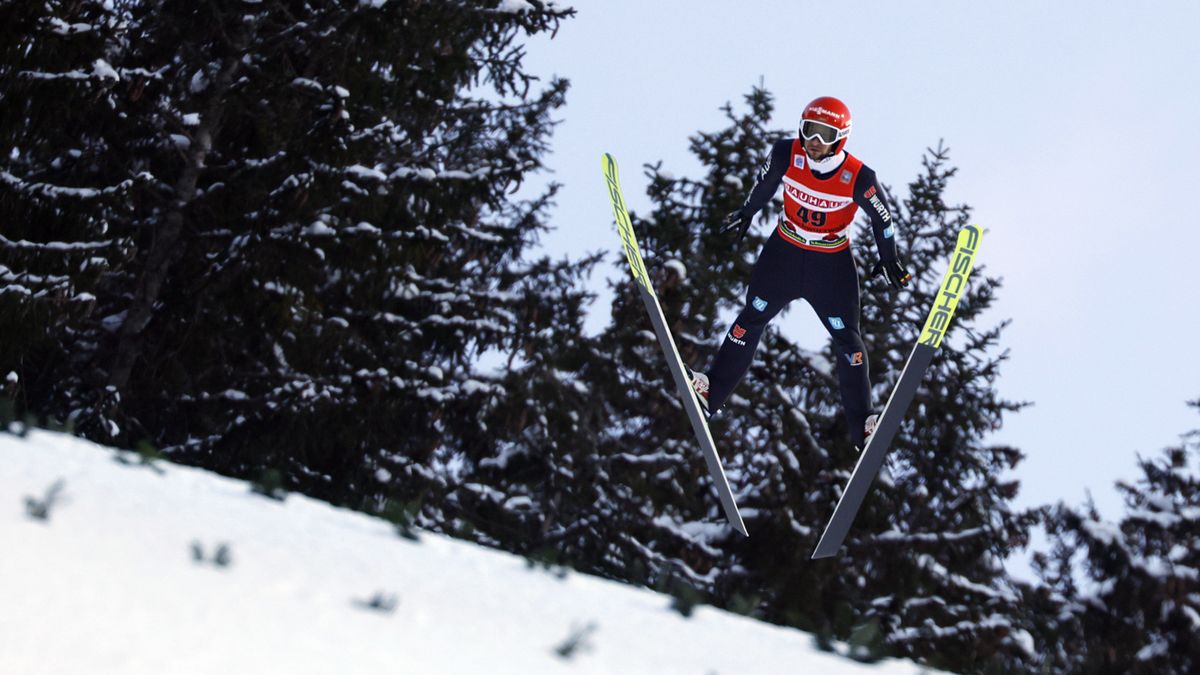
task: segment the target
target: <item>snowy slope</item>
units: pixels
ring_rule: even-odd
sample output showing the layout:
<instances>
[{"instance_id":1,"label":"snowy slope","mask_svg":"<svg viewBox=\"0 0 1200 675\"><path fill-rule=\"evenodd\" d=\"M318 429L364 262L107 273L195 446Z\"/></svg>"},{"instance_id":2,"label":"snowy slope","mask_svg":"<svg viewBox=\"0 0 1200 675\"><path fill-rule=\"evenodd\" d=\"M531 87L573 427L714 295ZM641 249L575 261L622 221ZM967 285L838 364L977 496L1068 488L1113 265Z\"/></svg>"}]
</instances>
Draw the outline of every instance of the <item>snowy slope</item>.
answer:
<instances>
[{"instance_id":1,"label":"snowy slope","mask_svg":"<svg viewBox=\"0 0 1200 675\"><path fill-rule=\"evenodd\" d=\"M399 537L387 522L292 494L282 503L251 493L247 484L195 469L160 463L156 469L113 461L125 455L61 434L34 431L25 439L0 433L0 673L695 673L914 673L923 671L901 660L870 666L817 650L810 635L700 606L689 619L671 609L669 597L576 573L554 574L514 556L423 532L416 543ZM45 521L29 516L26 497L39 501L59 479L63 486ZM394 612L364 606L377 594L397 600ZM581 647L566 659L555 650L581 633ZM211 560L220 544L227 544L231 563L220 567ZM199 543L203 560L196 561L192 543Z\"/></svg>"}]
</instances>

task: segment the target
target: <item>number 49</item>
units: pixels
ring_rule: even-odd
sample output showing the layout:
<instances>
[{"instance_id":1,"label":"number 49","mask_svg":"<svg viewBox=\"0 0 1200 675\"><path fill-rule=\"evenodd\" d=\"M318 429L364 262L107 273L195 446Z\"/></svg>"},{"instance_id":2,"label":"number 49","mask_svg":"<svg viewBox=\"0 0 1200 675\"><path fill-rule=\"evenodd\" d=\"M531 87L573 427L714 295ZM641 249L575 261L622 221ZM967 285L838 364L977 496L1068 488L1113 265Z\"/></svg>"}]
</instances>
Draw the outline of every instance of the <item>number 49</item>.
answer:
<instances>
[{"instance_id":1,"label":"number 49","mask_svg":"<svg viewBox=\"0 0 1200 675\"><path fill-rule=\"evenodd\" d=\"M806 207L800 206L797 211L797 216L804 224L819 228L825 225L826 219L826 213L821 211L811 211Z\"/></svg>"}]
</instances>

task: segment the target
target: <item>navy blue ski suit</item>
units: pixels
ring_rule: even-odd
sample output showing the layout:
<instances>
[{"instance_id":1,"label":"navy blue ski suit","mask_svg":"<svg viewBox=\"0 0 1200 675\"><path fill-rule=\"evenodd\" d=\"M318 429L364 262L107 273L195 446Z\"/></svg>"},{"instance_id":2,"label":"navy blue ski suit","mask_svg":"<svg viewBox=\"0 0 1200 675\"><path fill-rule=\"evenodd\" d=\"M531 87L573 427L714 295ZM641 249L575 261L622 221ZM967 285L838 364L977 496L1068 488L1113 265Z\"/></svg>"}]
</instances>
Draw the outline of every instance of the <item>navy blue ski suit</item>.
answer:
<instances>
[{"instance_id":1,"label":"navy blue ski suit","mask_svg":"<svg viewBox=\"0 0 1200 675\"><path fill-rule=\"evenodd\" d=\"M808 301L836 343L838 380L851 438L861 448L864 441L864 423L872 408L867 356L859 330L860 304L859 278L844 229L805 227L811 214L805 207L810 194L825 195L806 189L804 185L836 186L838 175L844 184L841 221L849 222L859 206L869 215L881 261L897 260L894 220L884 203L873 171L846 153L842 162L823 173L814 173L804 158L796 155L804 150L794 139L777 141L741 211L750 218L769 202L782 183L786 183L784 209L780 224L766 242L754 266L745 299L745 305L727 334L707 373L710 381L709 407L714 413L722 407L751 364L758 343L768 323L793 300L802 298ZM818 223L826 223L824 214Z\"/></svg>"}]
</instances>

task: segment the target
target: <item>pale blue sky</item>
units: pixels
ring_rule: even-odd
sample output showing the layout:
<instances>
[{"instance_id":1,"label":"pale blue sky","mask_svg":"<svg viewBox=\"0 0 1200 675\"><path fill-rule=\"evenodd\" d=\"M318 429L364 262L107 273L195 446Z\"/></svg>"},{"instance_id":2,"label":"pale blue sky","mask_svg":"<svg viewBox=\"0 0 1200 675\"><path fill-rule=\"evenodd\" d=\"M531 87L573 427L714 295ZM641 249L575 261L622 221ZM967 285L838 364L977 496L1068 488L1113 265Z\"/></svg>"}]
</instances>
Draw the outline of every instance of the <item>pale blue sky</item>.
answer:
<instances>
[{"instance_id":1,"label":"pale blue sky","mask_svg":"<svg viewBox=\"0 0 1200 675\"><path fill-rule=\"evenodd\" d=\"M960 172L949 189L949 199L975 207L975 221L990 229L979 261L1005 280L993 317L1015 319L1003 342L1013 353L998 385L1003 396L1037 404L1010 418L994 440L1019 446L1028 457L1016 474L1024 486L1018 504L1081 503L1090 488L1104 516L1119 517L1121 509L1113 481L1138 475L1135 455L1154 456L1200 422L1185 401L1200 398L1200 306L1195 293L1200 237L1195 163L1200 153L1200 49L1195 31L1200 22L1198 3L1014 2L734 2L663 0L575 0L578 17L565 23L556 39L531 42L527 64L534 73L565 76L573 82L548 162L564 186L551 221L559 228L542 242L551 252L573 255L619 248L599 170L601 152L612 152L622 164L624 189L634 211L647 208L641 164L660 160L676 175L696 174L699 166L687 152L689 134L724 126L720 105L739 100L759 79L776 97L775 127L793 128L805 102L819 95L837 95L850 105L856 125L848 146L900 194L919 171L922 152L943 137ZM808 308L799 306L782 319L784 329L804 346L818 347L826 336ZM607 321L607 294L594 307L596 327ZM875 254L858 243L859 256Z\"/></svg>"}]
</instances>

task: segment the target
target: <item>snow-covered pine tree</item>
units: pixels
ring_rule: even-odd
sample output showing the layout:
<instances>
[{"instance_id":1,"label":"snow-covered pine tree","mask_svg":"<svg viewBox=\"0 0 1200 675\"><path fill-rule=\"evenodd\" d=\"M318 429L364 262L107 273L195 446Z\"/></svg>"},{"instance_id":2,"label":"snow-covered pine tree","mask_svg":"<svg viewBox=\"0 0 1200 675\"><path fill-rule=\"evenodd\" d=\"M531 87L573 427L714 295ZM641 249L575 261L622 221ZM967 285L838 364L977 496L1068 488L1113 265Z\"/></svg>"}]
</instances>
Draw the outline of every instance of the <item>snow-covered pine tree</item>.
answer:
<instances>
[{"instance_id":1,"label":"snow-covered pine tree","mask_svg":"<svg viewBox=\"0 0 1200 675\"><path fill-rule=\"evenodd\" d=\"M584 290L580 278L600 260L598 255L569 263L534 262L531 272L541 285L524 284L519 291L522 316L531 328L517 349L509 351L498 373L488 378L495 391L475 409L462 412L476 415L479 422L463 430L453 472L444 476L444 498L425 505L419 521L428 526L446 528L456 534L552 563L579 558L567 555L565 540L582 541L581 547L604 543L577 527L578 507L573 498L607 488L610 482L602 475L600 443L609 430L595 398L594 382L605 367L592 341L584 337L584 319L593 294Z\"/></svg>"},{"instance_id":2,"label":"snow-covered pine tree","mask_svg":"<svg viewBox=\"0 0 1200 675\"><path fill-rule=\"evenodd\" d=\"M612 423L606 477L615 484L609 497L620 501L618 533L608 535L607 573L654 585L673 577L703 590L708 600L762 617L961 669L1020 663L1029 642L1019 623L1019 598L1000 563L1010 550L1023 544L1033 515L1013 512L1008 502L1017 488L1003 473L1020 458L1016 449L984 445L983 437L1020 405L1000 400L991 386L1005 355L995 350L1003 326L978 327L1000 283L982 267L961 306L947 347L933 367L897 443L890 471L869 499L841 559L816 563L808 559L855 459L841 414L831 345L819 353L802 349L772 326L759 348L758 361L712 426L752 536L744 541L725 526L640 303L631 285L622 284L603 343L611 349L614 378L602 389ZM747 113L728 111L728 128L692 137L692 150L705 166L703 179L676 178L658 165L647 168L652 211L633 218L651 273L686 360L703 369L743 301L749 270L777 212L773 206L757 225L755 234L736 248L713 233L723 216L741 203L771 142L794 131L770 129L771 95L759 88L746 97ZM895 381L928 310L968 209L944 203L945 184L953 173L943 148L931 151L899 214L904 255L918 276L912 288L895 294L877 280L864 283L864 327L879 406ZM864 280L876 255L869 244L856 249ZM872 242L864 222L855 239Z\"/></svg>"},{"instance_id":3,"label":"snow-covered pine tree","mask_svg":"<svg viewBox=\"0 0 1200 675\"><path fill-rule=\"evenodd\" d=\"M111 162L115 150L139 135L139 115L147 103L141 96L145 83L160 78L158 73L112 65L114 46L129 41L127 3L49 1L36 3L0 2L0 368L9 378L8 396L20 413L52 414L63 420L71 414L71 407L49 403L67 388L77 392L88 387L94 406L110 396L102 376L85 368L94 351L91 337L81 336L81 323L88 322L100 332L113 325L114 318L98 315L97 283L127 262L134 249L132 238L139 225L134 195L149 191L153 182L147 166L130 156ZM122 111L113 101L122 100Z\"/></svg>"},{"instance_id":4,"label":"snow-covered pine tree","mask_svg":"<svg viewBox=\"0 0 1200 675\"><path fill-rule=\"evenodd\" d=\"M1138 459L1142 475L1134 483L1118 482L1127 509L1119 522L1105 521L1090 502L1080 509L1060 504L1052 510L1046 524L1055 549L1049 554L1038 554L1034 561L1048 590L1046 629L1040 636L1044 665L1051 670L1090 673L1192 673L1200 670L1200 643L1195 639L1200 630L1200 429L1184 435L1180 446L1169 448L1159 457ZM1200 400L1190 404L1200 409Z\"/></svg>"},{"instance_id":5,"label":"snow-covered pine tree","mask_svg":"<svg viewBox=\"0 0 1200 675\"><path fill-rule=\"evenodd\" d=\"M540 163L567 82L556 79L542 87L522 68L522 37L553 30L572 12L541 2L365 2L305 3L266 0L254 3L130 2L46 2L7 24L6 74L5 111L19 94L24 114L5 112L2 215L7 223L37 215L44 226L22 228L1 253L6 274L28 282L3 311L27 333L44 332L36 351L23 342L5 345L2 365L18 372L28 408L75 420L84 433L127 445L146 438L181 460L251 477L276 468L291 486L356 506L386 499L410 506L444 490L465 452L485 453L478 411L503 394L502 376L477 368L478 355L521 353L535 333L571 320L557 288L586 269L573 263L521 260L541 229L554 189L528 202L509 196ZM71 315L38 296L39 282L58 298L87 306ZM78 201L82 193L115 202L111 213Z\"/></svg>"}]
</instances>

